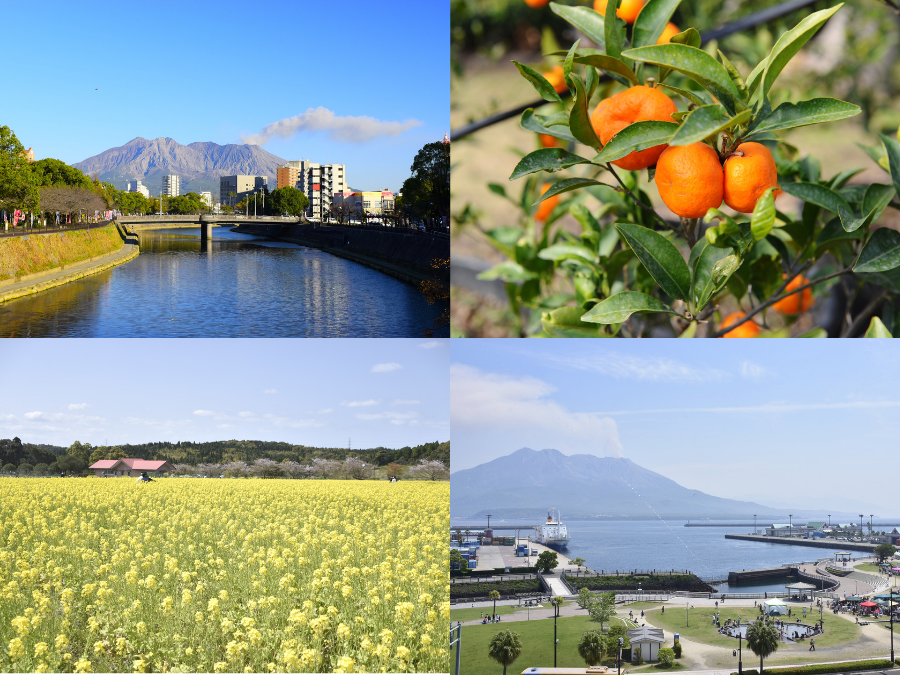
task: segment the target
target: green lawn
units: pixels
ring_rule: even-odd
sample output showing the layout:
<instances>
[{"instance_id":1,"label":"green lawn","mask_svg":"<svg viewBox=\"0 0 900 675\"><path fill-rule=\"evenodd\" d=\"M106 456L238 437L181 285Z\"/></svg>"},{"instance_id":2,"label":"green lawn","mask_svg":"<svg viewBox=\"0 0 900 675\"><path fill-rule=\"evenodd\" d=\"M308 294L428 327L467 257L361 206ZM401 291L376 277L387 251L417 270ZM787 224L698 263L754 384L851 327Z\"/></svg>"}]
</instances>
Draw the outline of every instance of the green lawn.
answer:
<instances>
[{"instance_id":1,"label":"green lawn","mask_svg":"<svg viewBox=\"0 0 900 675\"><path fill-rule=\"evenodd\" d=\"M637 601L635 602L622 604L620 607L631 610L638 610L652 608L658 608L664 603L660 602Z\"/></svg>"},{"instance_id":2,"label":"green lawn","mask_svg":"<svg viewBox=\"0 0 900 675\"><path fill-rule=\"evenodd\" d=\"M522 645L522 654L515 663L507 669L508 675L513 675L531 667L553 667L553 644L554 622L546 619L531 621L469 626L462 626L461 672L467 675L498 675L503 668L488 657L489 642L499 631L512 630L518 634ZM558 637L557 654L557 666L587 668L585 663L578 654L577 647L585 630L599 630L599 623L591 622L587 616L561 618L557 620ZM614 665L614 659L604 661L602 665ZM451 660L455 658L455 653L451 653Z\"/></svg>"},{"instance_id":3,"label":"green lawn","mask_svg":"<svg viewBox=\"0 0 900 675\"><path fill-rule=\"evenodd\" d=\"M450 622L465 622L481 618L483 613L490 615L492 612L492 607L475 607L477 608L454 609L450 610ZM513 613L516 608L510 605L498 605L496 613L500 616Z\"/></svg>"},{"instance_id":4,"label":"green lawn","mask_svg":"<svg viewBox=\"0 0 900 675\"><path fill-rule=\"evenodd\" d=\"M855 568L861 571L872 573L880 574L881 570L878 564L874 563L863 563L861 564L855 565Z\"/></svg>"},{"instance_id":5,"label":"green lawn","mask_svg":"<svg viewBox=\"0 0 900 675\"><path fill-rule=\"evenodd\" d=\"M685 608L675 609L667 606L667 611L663 614L657 609L645 613L648 622L669 632L677 632L691 640L710 645L732 648L738 643L735 639L720 634L712 622L712 616L717 612L715 608L703 607L691 609L688 626ZM853 621L826 611L824 617L825 634L815 637L817 647L838 646L858 641L862 630ZM720 623L724 624L726 619L736 620L739 616L744 623L756 616L753 607L732 608L719 606ZM801 623L813 624L819 617L819 612L812 612L804 621L799 607L793 611L801 615ZM796 616L792 615L789 620L796 621Z\"/></svg>"}]
</instances>

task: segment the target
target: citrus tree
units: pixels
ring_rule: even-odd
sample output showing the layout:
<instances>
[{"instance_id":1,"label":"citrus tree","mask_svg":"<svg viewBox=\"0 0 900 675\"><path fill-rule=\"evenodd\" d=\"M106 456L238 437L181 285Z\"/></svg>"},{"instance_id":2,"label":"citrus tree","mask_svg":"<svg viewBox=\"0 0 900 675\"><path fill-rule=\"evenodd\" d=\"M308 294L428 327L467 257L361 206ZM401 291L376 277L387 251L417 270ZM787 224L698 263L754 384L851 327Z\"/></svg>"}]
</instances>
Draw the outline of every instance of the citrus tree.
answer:
<instances>
[{"instance_id":1,"label":"citrus tree","mask_svg":"<svg viewBox=\"0 0 900 675\"><path fill-rule=\"evenodd\" d=\"M742 73L720 50L703 50L699 33L693 27L677 33L670 20L680 0L650 0L637 12L623 0L591 8L550 3L550 8L598 46L586 49L578 42L557 54L563 65L543 74L516 61L514 66L556 110L548 115L525 110L520 126L539 135L541 147L521 158L509 180L522 180L521 196L514 197L500 184L489 187L527 213L521 227L501 227L486 231L489 240L507 259L480 276L503 281L515 315L524 307L531 309L532 323L522 327L522 334L559 337L639 336L659 328L690 338L702 324L705 336L790 335L790 326L815 303L815 296L837 280L850 281L850 295L871 298L844 330L851 333L900 290L900 233L871 227L889 204L900 209L900 141L882 134L880 146L863 149L891 173L891 184L847 185L860 170L848 167L825 179L820 164L780 138L787 129L845 119L860 113L857 105L826 97L772 105L776 81L788 63L842 5L812 13L782 35L749 74ZM678 219L660 216L640 179L644 169L660 199ZM873 318L866 335L889 337L896 321L887 308L884 322ZM775 201L783 191L803 202L799 215L786 214ZM550 226L569 213L582 227L579 235ZM781 315L780 331L769 330L769 309ZM572 153L576 142L597 152L591 157ZM587 195L598 199L602 207L593 211L584 204ZM725 317L719 305L740 308ZM567 101L558 92L568 89L572 95ZM825 336L818 328L806 335Z\"/></svg>"}]
</instances>

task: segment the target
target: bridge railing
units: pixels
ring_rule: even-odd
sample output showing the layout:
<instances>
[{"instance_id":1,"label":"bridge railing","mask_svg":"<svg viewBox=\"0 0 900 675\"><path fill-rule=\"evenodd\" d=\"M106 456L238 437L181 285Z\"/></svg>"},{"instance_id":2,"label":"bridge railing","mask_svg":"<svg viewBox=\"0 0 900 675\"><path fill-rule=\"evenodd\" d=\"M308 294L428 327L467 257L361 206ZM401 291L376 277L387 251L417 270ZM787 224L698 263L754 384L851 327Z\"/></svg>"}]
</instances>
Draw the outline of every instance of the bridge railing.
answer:
<instances>
[{"instance_id":1,"label":"bridge railing","mask_svg":"<svg viewBox=\"0 0 900 675\"><path fill-rule=\"evenodd\" d=\"M48 234L100 228L105 227L113 221L104 220L97 223L73 223L68 225L64 225L48 227L41 226L37 224L33 225L12 227L7 230L0 229L0 237L9 237L26 236L36 234Z\"/></svg>"}]
</instances>

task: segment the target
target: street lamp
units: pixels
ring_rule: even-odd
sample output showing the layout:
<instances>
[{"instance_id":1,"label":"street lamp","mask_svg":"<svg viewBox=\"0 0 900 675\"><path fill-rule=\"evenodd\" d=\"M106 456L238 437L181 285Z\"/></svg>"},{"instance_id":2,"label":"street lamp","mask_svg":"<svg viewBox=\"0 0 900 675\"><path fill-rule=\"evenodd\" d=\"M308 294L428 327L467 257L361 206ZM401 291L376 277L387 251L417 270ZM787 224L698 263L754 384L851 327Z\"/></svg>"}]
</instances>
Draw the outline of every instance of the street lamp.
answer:
<instances>
[{"instance_id":1,"label":"street lamp","mask_svg":"<svg viewBox=\"0 0 900 675\"><path fill-rule=\"evenodd\" d=\"M559 607L561 602L561 598L556 597L551 601L554 607L554 668L558 667L557 666L557 646L558 642L557 633L557 618L559 615Z\"/></svg>"},{"instance_id":2,"label":"street lamp","mask_svg":"<svg viewBox=\"0 0 900 675\"><path fill-rule=\"evenodd\" d=\"M895 662L894 650L893 641L893 624L894 620L893 609L893 591L889 595L890 620L891 640L891 661L893 665Z\"/></svg>"},{"instance_id":3,"label":"street lamp","mask_svg":"<svg viewBox=\"0 0 900 675\"><path fill-rule=\"evenodd\" d=\"M757 514L754 514L754 534L756 534L758 533L757 526Z\"/></svg>"},{"instance_id":4,"label":"street lamp","mask_svg":"<svg viewBox=\"0 0 900 675\"><path fill-rule=\"evenodd\" d=\"M487 514L487 529L490 529L490 519L492 516L492 514Z\"/></svg>"},{"instance_id":5,"label":"street lamp","mask_svg":"<svg viewBox=\"0 0 900 675\"><path fill-rule=\"evenodd\" d=\"M621 675L621 654L623 646L624 639L620 636L618 639L617 663L617 671L618 675Z\"/></svg>"},{"instance_id":6,"label":"street lamp","mask_svg":"<svg viewBox=\"0 0 900 675\"><path fill-rule=\"evenodd\" d=\"M861 542L863 539L863 529L862 520L864 516L864 514L860 514L860 533L859 537Z\"/></svg>"},{"instance_id":7,"label":"street lamp","mask_svg":"<svg viewBox=\"0 0 900 675\"><path fill-rule=\"evenodd\" d=\"M739 659L738 675L742 675L742 634L740 628L740 622L738 625L739 647L738 653Z\"/></svg>"},{"instance_id":8,"label":"street lamp","mask_svg":"<svg viewBox=\"0 0 900 675\"><path fill-rule=\"evenodd\" d=\"M792 537L792 514L789 514L789 538Z\"/></svg>"},{"instance_id":9,"label":"street lamp","mask_svg":"<svg viewBox=\"0 0 900 675\"><path fill-rule=\"evenodd\" d=\"M686 627L689 627L689 601L686 601Z\"/></svg>"}]
</instances>

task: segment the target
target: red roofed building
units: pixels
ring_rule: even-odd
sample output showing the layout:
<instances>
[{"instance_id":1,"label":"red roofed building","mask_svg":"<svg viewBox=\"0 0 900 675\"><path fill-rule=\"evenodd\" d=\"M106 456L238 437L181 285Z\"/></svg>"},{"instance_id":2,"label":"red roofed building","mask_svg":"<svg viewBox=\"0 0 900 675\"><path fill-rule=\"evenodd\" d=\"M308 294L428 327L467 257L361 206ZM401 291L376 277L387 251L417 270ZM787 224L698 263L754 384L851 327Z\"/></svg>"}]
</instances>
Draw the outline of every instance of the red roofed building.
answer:
<instances>
[{"instance_id":1,"label":"red roofed building","mask_svg":"<svg viewBox=\"0 0 900 675\"><path fill-rule=\"evenodd\" d=\"M155 473L174 472L174 467L167 461L156 461L128 458L114 460L101 460L88 467L96 472L96 476L100 477L107 476L129 476L136 477L140 476L142 472Z\"/></svg>"}]
</instances>

